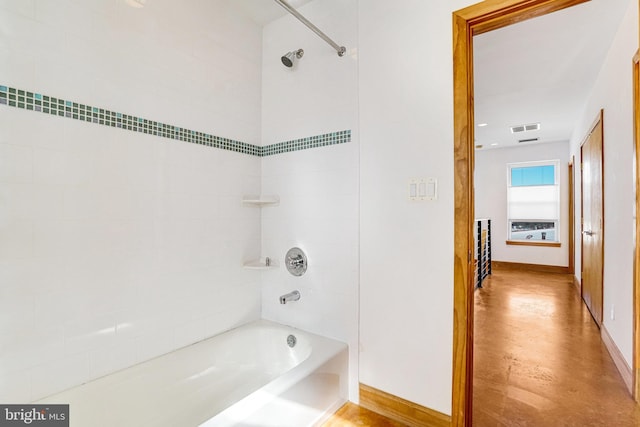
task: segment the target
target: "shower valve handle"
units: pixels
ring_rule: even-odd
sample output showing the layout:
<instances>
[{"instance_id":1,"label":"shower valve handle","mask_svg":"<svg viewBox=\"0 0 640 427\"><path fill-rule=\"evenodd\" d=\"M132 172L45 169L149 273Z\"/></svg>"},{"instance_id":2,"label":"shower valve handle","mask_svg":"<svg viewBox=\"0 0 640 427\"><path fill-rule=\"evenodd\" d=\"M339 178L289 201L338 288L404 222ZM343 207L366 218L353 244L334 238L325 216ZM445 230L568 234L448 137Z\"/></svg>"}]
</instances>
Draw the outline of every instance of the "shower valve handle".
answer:
<instances>
[{"instance_id":1,"label":"shower valve handle","mask_svg":"<svg viewBox=\"0 0 640 427\"><path fill-rule=\"evenodd\" d=\"M303 265L305 261L304 260L301 255L299 255L295 257L289 257L288 260L289 265L294 268L298 267Z\"/></svg>"},{"instance_id":2,"label":"shower valve handle","mask_svg":"<svg viewBox=\"0 0 640 427\"><path fill-rule=\"evenodd\" d=\"M287 269L291 274L295 276L299 276L303 275L306 271L307 267L307 258L303 251L299 248L291 248L285 256L285 264Z\"/></svg>"}]
</instances>

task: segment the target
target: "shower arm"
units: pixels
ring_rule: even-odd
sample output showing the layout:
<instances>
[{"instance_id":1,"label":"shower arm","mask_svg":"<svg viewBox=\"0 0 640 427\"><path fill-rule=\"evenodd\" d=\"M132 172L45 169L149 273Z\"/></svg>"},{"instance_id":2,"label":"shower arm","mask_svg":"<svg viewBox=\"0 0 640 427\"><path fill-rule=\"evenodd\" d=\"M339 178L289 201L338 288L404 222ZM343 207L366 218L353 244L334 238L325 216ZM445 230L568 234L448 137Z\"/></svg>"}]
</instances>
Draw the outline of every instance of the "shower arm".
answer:
<instances>
[{"instance_id":1,"label":"shower arm","mask_svg":"<svg viewBox=\"0 0 640 427\"><path fill-rule=\"evenodd\" d=\"M337 51L338 55L342 57L346 53L346 49L344 46L340 46L336 43L302 15L295 9L291 6L284 0L275 0L276 2L291 14L315 33L327 43L333 47Z\"/></svg>"}]
</instances>

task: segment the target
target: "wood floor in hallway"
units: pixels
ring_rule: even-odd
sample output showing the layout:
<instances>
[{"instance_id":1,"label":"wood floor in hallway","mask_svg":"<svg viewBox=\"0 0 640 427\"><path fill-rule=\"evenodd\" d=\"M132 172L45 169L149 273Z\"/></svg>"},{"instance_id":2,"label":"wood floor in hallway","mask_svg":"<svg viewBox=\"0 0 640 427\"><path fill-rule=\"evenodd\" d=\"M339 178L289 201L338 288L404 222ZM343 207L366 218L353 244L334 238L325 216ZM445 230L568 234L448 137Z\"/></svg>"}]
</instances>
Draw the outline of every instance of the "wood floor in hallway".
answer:
<instances>
[{"instance_id":1,"label":"wood floor in hallway","mask_svg":"<svg viewBox=\"0 0 640 427\"><path fill-rule=\"evenodd\" d=\"M600 332L572 284L570 275L501 270L494 273L475 294L475 321L473 425L479 427L508 426L554 427L559 426L600 426L613 427L640 426L640 410L628 393L621 377L600 338Z\"/></svg>"}]
</instances>

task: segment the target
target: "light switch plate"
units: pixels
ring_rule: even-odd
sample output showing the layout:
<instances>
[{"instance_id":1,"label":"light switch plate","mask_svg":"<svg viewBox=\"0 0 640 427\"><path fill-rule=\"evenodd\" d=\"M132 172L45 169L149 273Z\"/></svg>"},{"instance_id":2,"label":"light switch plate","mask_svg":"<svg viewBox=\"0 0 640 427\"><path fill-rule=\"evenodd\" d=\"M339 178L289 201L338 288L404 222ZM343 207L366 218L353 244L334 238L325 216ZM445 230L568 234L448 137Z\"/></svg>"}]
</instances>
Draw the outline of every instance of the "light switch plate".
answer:
<instances>
[{"instance_id":1,"label":"light switch plate","mask_svg":"<svg viewBox=\"0 0 640 427\"><path fill-rule=\"evenodd\" d=\"M438 196L438 182L436 178L435 178L429 177L431 178L426 178L425 187L426 185L425 200L432 201L433 201L437 200Z\"/></svg>"},{"instance_id":2,"label":"light switch plate","mask_svg":"<svg viewBox=\"0 0 640 427\"><path fill-rule=\"evenodd\" d=\"M408 199L411 201L417 201L418 199L418 188L419 180L415 178L411 178L408 183Z\"/></svg>"},{"instance_id":3,"label":"light switch plate","mask_svg":"<svg viewBox=\"0 0 640 427\"><path fill-rule=\"evenodd\" d=\"M438 182L436 178L428 177L430 178L410 178L408 185L408 200L417 202L422 201L432 201L437 200L438 194L437 190Z\"/></svg>"}]
</instances>

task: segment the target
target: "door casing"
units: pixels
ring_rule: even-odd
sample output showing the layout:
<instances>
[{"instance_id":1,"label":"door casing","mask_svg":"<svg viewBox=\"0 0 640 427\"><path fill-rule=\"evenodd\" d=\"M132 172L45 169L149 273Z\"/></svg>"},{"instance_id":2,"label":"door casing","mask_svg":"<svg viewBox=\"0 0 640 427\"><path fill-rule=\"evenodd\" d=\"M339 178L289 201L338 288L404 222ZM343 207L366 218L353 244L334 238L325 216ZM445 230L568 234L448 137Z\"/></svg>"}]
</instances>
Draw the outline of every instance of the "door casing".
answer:
<instances>
[{"instance_id":1,"label":"door casing","mask_svg":"<svg viewBox=\"0 0 640 427\"><path fill-rule=\"evenodd\" d=\"M637 213L640 213L640 144L640 49L633 58L633 92L634 102L634 165L635 183L634 187L635 199L635 236L634 259L634 276L633 305L634 309L633 320L633 342L633 377L632 394L635 400L639 402L640 396L640 301L640 218Z\"/></svg>"},{"instance_id":2,"label":"door casing","mask_svg":"<svg viewBox=\"0 0 640 427\"><path fill-rule=\"evenodd\" d=\"M575 214L575 192L574 188L575 182L574 174L575 156L572 156L568 166L568 192L569 204L568 227L568 273L574 275L575 273L575 224L574 220Z\"/></svg>"}]
</instances>

